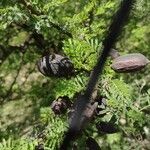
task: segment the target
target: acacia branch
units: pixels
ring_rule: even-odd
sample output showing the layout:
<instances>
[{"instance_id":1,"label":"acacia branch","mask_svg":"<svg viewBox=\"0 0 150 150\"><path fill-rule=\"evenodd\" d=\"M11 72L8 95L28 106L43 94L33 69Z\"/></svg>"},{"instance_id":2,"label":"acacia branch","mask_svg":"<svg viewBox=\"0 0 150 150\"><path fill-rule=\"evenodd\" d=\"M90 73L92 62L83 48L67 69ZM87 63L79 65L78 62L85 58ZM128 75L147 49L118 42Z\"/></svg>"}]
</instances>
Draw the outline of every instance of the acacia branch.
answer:
<instances>
[{"instance_id":1,"label":"acacia branch","mask_svg":"<svg viewBox=\"0 0 150 150\"><path fill-rule=\"evenodd\" d=\"M47 18L45 14L44 13L44 12L36 10L29 2L26 2L26 0L19 0L19 2L25 6L28 10L30 14L40 16L40 15L45 15L45 17L44 19L48 19L48 16ZM66 35L71 38L72 38L72 34L64 29L64 27L62 27L59 25L50 21L49 22L50 26L54 27L56 29L61 32L61 33Z\"/></svg>"}]
</instances>

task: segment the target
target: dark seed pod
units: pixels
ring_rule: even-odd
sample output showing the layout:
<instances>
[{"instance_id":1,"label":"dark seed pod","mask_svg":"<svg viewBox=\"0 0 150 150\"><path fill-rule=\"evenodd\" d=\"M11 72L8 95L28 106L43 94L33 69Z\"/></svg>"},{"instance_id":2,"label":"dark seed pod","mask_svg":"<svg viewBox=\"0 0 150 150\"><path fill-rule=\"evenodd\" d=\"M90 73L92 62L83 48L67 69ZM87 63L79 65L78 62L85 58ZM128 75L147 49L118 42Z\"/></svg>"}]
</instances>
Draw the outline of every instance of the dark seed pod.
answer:
<instances>
[{"instance_id":1,"label":"dark seed pod","mask_svg":"<svg viewBox=\"0 0 150 150\"><path fill-rule=\"evenodd\" d=\"M107 115L106 114L106 110L107 102L106 98L102 97L103 96L98 96L96 100L97 103L98 101L98 107L96 109L96 115L101 116Z\"/></svg>"},{"instance_id":2,"label":"dark seed pod","mask_svg":"<svg viewBox=\"0 0 150 150\"><path fill-rule=\"evenodd\" d=\"M105 133L110 134L118 132L118 128L115 124L108 122L101 122L97 124L96 123L96 127L99 133Z\"/></svg>"},{"instance_id":3,"label":"dark seed pod","mask_svg":"<svg viewBox=\"0 0 150 150\"><path fill-rule=\"evenodd\" d=\"M89 150L101 150L101 149L98 143L91 137L89 137L86 141L86 145L88 149Z\"/></svg>"},{"instance_id":4,"label":"dark seed pod","mask_svg":"<svg viewBox=\"0 0 150 150\"><path fill-rule=\"evenodd\" d=\"M51 107L55 114L61 114L66 112L68 107L69 108L70 108L72 103L71 103L70 99L66 96L62 96L64 97L59 97L58 99L53 101L51 105Z\"/></svg>"},{"instance_id":5,"label":"dark seed pod","mask_svg":"<svg viewBox=\"0 0 150 150\"><path fill-rule=\"evenodd\" d=\"M74 72L74 68L73 64L69 58L61 56L62 55L55 54L51 54L53 55L48 55L43 57L43 58L39 60L37 64L38 66L39 71L44 75L46 76L53 77L51 76L60 77L67 77L73 74Z\"/></svg>"},{"instance_id":6,"label":"dark seed pod","mask_svg":"<svg viewBox=\"0 0 150 150\"><path fill-rule=\"evenodd\" d=\"M134 53L132 54L128 54L121 56L120 56L113 60L113 62L111 66L114 71L122 73L120 72L128 72L137 71L145 67L150 61L143 55L139 53Z\"/></svg>"}]
</instances>

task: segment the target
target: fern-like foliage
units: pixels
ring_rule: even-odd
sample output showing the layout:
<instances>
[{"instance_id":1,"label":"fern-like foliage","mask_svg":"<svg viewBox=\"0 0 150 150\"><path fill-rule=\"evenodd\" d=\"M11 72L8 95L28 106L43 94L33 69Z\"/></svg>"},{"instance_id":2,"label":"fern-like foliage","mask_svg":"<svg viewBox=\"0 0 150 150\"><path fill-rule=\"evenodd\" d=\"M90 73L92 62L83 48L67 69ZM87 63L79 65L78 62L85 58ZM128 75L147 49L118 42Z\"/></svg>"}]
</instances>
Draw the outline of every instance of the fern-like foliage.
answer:
<instances>
[{"instance_id":1,"label":"fern-like foliage","mask_svg":"<svg viewBox=\"0 0 150 150\"><path fill-rule=\"evenodd\" d=\"M102 90L101 90L103 94L107 97L108 109L109 112L111 112L111 114L114 114L118 116L119 119L121 117L120 114L125 115L127 111L127 108L131 106L132 102L132 88L123 81L124 80L114 79L113 80L107 79L109 80L105 80Z\"/></svg>"},{"instance_id":2,"label":"fern-like foliage","mask_svg":"<svg viewBox=\"0 0 150 150\"><path fill-rule=\"evenodd\" d=\"M46 137L45 137L46 139L44 145L45 149L50 150L56 150L60 145L63 139L64 135L64 133L67 129L66 117L63 116L59 117L54 115L54 114L50 108L42 108L41 111L41 118L42 124L47 124L45 130Z\"/></svg>"},{"instance_id":3,"label":"fern-like foliage","mask_svg":"<svg viewBox=\"0 0 150 150\"><path fill-rule=\"evenodd\" d=\"M98 39L85 40L77 39L69 39L69 40L64 42L64 51L67 56L70 57L73 62L75 66L75 68L79 68L79 69L81 68L87 70L91 70L97 61L97 59L99 55L101 47L101 43L99 43ZM93 59L94 58L96 59Z\"/></svg>"},{"instance_id":4,"label":"fern-like foliage","mask_svg":"<svg viewBox=\"0 0 150 150\"><path fill-rule=\"evenodd\" d=\"M67 79L58 80L57 84L56 85L54 91L56 92L54 92L56 96L56 97L63 96L67 96L71 98L75 95L74 94L79 92L83 90L84 90L86 84L87 78L84 74L79 74L81 75L77 75L76 77L69 80Z\"/></svg>"},{"instance_id":5,"label":"fern-like foliage","mask_svg":"<svg viewBox=\"0 0 150 150\"><path fill-rule=\"evenodd\" d=\"M3 150L21 150L19 149L24 150L34 150L36 145L37 145L37 141L35 140L33 141L28 139L27 141L27 139L23 139L15 140L11 138L10 138L7 140L3 139L1 143L0 144L0 149Z\"/></svg>"}]
</instances>

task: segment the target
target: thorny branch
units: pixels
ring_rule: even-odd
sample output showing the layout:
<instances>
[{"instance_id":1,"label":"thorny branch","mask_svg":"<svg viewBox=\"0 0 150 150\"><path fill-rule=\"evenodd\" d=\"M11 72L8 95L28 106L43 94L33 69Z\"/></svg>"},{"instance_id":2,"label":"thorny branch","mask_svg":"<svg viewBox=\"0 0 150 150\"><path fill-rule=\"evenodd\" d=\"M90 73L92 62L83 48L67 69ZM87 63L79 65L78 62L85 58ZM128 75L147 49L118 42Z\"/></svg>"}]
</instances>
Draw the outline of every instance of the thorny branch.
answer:
<instances>
[{"instance_id":1,"label":"thorny branch","mask_svg":"<svg viewBox=\"0 0 150 150\"><path fill-rule=\"evenodd\" d=\"M130 12L135 1L136 0L129 0L131 1L125 0L121 3L121 4L119 9L114 17L112 22L110 26L108 31L108 35L105 38L103 43L104 45L104 47L101 55L99 56L98 61L94 68L88 83L85 91L83 95L82 95L75 101L74 110L75 110L71 117L71 119L69 122L69 128L65 138L60 148L61 150L65 150L66 149L73 138L74 137L79 133L80 133L82 126L84 122L82 122L82 114L83 114L86 107L89 103L93 92L94 92L95 87L98 82L99 77L102 72L103 68L111 49L114 45L115 44L123 26L127 20L129 16Z\"/></svg>"}]
</instances>

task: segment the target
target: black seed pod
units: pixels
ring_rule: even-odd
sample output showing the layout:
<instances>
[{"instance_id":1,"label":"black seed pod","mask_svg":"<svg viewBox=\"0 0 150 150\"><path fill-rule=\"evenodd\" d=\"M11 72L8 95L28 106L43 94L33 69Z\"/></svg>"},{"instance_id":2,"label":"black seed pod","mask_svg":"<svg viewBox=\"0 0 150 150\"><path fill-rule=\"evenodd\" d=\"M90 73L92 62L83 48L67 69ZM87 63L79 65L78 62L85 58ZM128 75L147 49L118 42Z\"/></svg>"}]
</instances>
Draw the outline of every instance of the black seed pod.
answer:
<instances>
[{"instance_id":1,"label":"black seed pod","mask_svg":"<svg viewBox=\"0 0 150 150\"><path fill-rule=\"evenodd\" d=\"M51 54L53 55L48 55L43 57L43 58L39 60L37 66L38 64L38 68L41 73L46 76L53 77L51 76L60 77L67 77L73 74L74 72L74 68L73 64L69 58L61 56L62 55L55 54Z\"/></svg>"},{"instance_id":2,"label":"black seed pod","mask_svg":"<svg viewBox=\"0 0 150 150\"><path fill-rule=\"evenodd\" d=\"M139 53L134 53L132 54L128 54L121 56L120 56L113 60L113 62L111 66L114 71L119 72L130 72L139 70L145 67L150 61L143 55Z\"/></svg>"},{"instance_id":3,"label":"black seed pod","mask_svg":"<svg viewBox=\"0 0 150 150\"><path fill-rule=\"evenodd\" d=\"M110 134L118 132L118 128L117 125L114 124L109 122L102 122L104 121L101 122L97 124L96 123L96 127L99 133L105 133Z\"/></svg>"},{"instance_id":4,"label":"black seed pod","mask_svg":"<svg viewBox=\"0 0 150 150\"><path fill-rule=\"evenodd\" d=\"M61 114L66 112L68 108L70 108L72 104L70 100L67 96L62 96L64 97L58 97L58 99L53 101L51 105L51 107L55 114Z\"/></svg>"},{"instance_id":5,"label":"black seed pod","mask_svg":"<svg viewBox=\"0 0 150 150\"><path fill-rule=\"evenodd\" d=\"M96 141L96 140L91 137L89 137L86 141L86 145L88 149L89 150L101 150L100 146L99 145Z\"/></svg>"}]
</instances>

